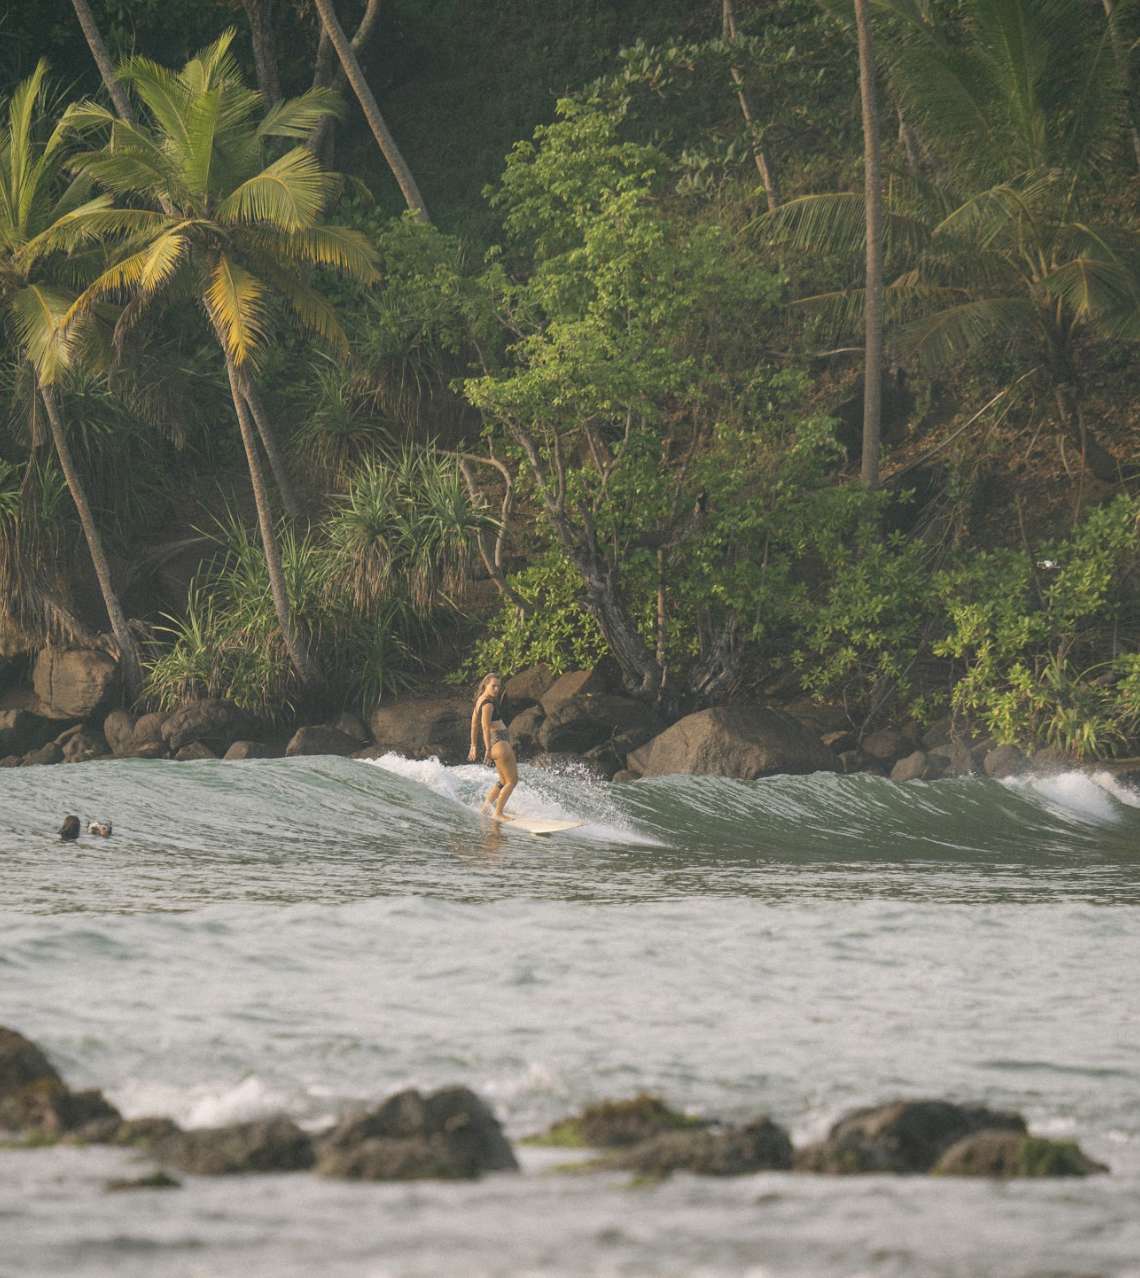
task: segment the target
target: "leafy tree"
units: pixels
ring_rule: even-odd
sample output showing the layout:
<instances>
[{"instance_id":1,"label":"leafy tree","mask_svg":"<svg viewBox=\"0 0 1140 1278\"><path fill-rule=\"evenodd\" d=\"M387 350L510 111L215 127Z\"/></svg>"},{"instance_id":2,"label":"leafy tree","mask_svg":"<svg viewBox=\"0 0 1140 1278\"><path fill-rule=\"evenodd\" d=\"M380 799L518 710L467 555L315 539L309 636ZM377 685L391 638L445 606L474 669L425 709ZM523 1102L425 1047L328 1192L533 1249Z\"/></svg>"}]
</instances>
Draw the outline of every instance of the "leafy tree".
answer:
<instances>
[{"instance_id":1,"label":"leafy tree","mask_svg":"<svg viewBox=\"0 0 1140 1278\"><path fill-rule=\"evenodd\" d=\"M590 103L562 102L559 123L537 130L535 143L514 148L498 196L523 278L516 282L498 267L496 311L505 317L515 342L504 363L467 382L468 395L502 434L555 544L581 577L583 597L634 695L660 704L667 713L707 703L739 676L743 641L768 625L773 582L786 572L763 548L792 524L787 497L796 484L818 479L824 432L820 420L802 412L803 383L793 374L777 374L756 354L781 284L715 223L682 218L663 197L673 170L663 151L619 138L620 115Z\"/></svg>"},{"instance_id":2,"label":"leafy tree","mask_svg":"<svg viewBox=\"0 0 1140 1278\"><path fill-rule=\"evenodd\" d=\"M113 633L119 646L125 691L132 700L141 693L142 679L138 651L119 601L99 531L69 442L67 426L56 399L56 388L84 358L98 358L98 331L94 322L73 326L69 333L61 333L62 322L76 300L74 281L81 268L51 251L80 223L89 228L88 234L116 230L122 216L110 210L108 197L87 198L91 191L81 182L61 189L61 175L66 159L64 130L58 125L43 144L38 143L47 67L42 61L34 73L17 88L9 103L8 120L0 131L0 290L7 327L21 360L33 370L37 390L46 412L55 449L83 528Z\"/></svg>"},{"instance_id":3,"label":"leafy tree","mask_svg":"<svg viewBox=\"0 0 1140 1278\"><path fill-rule=\"evenodd\" d=\"M294 625L243 379L269 344L277 310L283 307L304 330L342 350L348 345L334 309L309 279L313 266L324 266L366 284L374 278L374 252L364 236L349 229L321 224L319 218L338 185L305 145L298 145L267 163L267 143L278 138L303 142L321 118L336 107L332 95L319 89L275 105L261 118L261 96L245 87L230 51L233 33L229 31L176 74L144 58L131 58L118 73L140 99L147 118L134 128L92 101L70 108L64 121L77 131L108 130L106 146L80 154L74 163L87 177L125 199L158 207L123 212L129 234L115 262L91 284L70 311L76 317L110 295L129 298L119 331L138 323L147 310L166 298L191 297L199 303L223 353L251 478L277 617L290 659L303 685L318 686L322 677L309 654L304 635ZM91 233L92 227L80 217L66 243Z\"/></svg>"}]
</instances>

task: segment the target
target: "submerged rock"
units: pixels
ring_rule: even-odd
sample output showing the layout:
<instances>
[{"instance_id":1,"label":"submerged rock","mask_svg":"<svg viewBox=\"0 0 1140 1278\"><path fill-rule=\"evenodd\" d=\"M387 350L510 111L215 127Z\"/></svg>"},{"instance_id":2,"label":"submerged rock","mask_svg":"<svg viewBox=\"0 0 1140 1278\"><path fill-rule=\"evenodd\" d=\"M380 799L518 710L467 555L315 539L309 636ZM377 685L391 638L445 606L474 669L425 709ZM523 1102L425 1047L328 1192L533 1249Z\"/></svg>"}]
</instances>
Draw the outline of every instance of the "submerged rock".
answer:
<instances>
[{"instance_id":1,"label":"submerged rock","mask_svg":"<svg viewBox=\"0 0 1140 1278\"><path fill-rule=\"evenodd\" d=\"M598 1161L601 1166L625 1169L649 1176L664 1176L680 1170L699 1175L720 1176L744 1175L767 1170L789 1170L792 1165L792 1145L786 1130L764 1117L741 1128L733 1128L720 1132L701 1130L663 1132L628 1149L609 1154Z\"/></svg>"},{"instance_id":2,"label":"submerged rock","mask_svg":"<svg viewBox=\"0 0 1140 1278\"><path fill-rule=\"evenodd\" d=\"M465 1087L452 1087L424 1096L413 1088L393 1095L373 1110L344 1115L334 1127L316 1139L317 1173L328 1177L375 1180L472 1177L491 1170L517 1170L517 1161L492 1112L480 1098Z\"/></svg>"},{"instance_id":3,"label":"submerged rock","mask_svg":"<svg viewBox=\"0 0 1140 1278\"><path fill-rule=\"evenodd\" d=\"M581 1114L561 1120L544 1133L529 1138L527 1144L557 1146L571 1148L616 1148L633 1146L663 1133L681 1130L703 1129L706 1125L704 1121L672 1110L659 1099L643 1094L625 1101L605 1101L584 1110Z\"/></svg>"},{"instance_id":4,"label":"submerged rock","mask_svg":"<svg viewBox=\"0 0 1140 1278\"><path fill-rule=\"evenodd\" d=\"M71 1092L40 1048L16 1031L0 1026L0 1130L25 1135L34 1134L55 1138L93 1121L104 1119L122 1120L119 1111L96 1090Z\"/></svg>"},{"instance_id":5,"label":"submerged rock","mask_svg":"<svg viewBox=\"0 0 1140 1278\"><path fill-rule=\"evenodd\" d=\"M306 1170L314 1165L314 1152L310 1137L288 1119L279 1117L216 1128L178 1131L154 1144L153 1153L158 1160L188 1173L199 1175L222 1175L252 1172L276 1172Z\"/></svg>"},{"instance_id":6,"label":"submerged rock","mask_svg":"<svg viewBox=\"0 0 1140 1278\"><path fill-rule=\"evenodd\" d=\"M1008 1131L985 1130L960 1139L944 1152L932 1170L934 1175L988 1177L995 1178L1077 1176L1108 1172L1108 1167L1087 1157L1075 1142L1044 1139Z\"/></svg>"},{"instance_id":7,"label":"submerged rock","mask_svg":"<svg viewBox=\"0 0 1140 1278\"><path fill-rule=\"evenodd\" d=\"M854 1174L871 1172L928 1173L947 1149L964 1137L983 1130L1003 1130L1024 1138L1027 1129L1021 1115L933 1100L899 1102L853 1111L833 1126L826 1140L797 1149L793 1162L794 1170L831 1174Z\"/></svg>"}]
</instances>

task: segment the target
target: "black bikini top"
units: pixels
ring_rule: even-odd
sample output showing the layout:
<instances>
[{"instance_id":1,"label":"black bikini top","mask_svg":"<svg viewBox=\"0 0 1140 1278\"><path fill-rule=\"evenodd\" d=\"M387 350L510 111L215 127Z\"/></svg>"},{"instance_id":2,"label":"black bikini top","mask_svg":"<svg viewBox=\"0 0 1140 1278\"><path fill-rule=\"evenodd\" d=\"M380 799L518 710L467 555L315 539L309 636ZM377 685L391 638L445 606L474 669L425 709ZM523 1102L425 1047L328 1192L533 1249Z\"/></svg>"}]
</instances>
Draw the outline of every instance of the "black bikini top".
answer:
<instances>
[{"instance_id":1,"label":"black bikini top","mask_svg":"<svg viewBox=\"0 0 1140 1278\"><path fill-rule=\"evenodd\" d=\"M492 722L499 721L504 721L502 715L499 699L486 696L477 704L476 711L477 716L481 716L481 712L484 705L490 703L492 707Z\"/></svg>"}]
</instances>

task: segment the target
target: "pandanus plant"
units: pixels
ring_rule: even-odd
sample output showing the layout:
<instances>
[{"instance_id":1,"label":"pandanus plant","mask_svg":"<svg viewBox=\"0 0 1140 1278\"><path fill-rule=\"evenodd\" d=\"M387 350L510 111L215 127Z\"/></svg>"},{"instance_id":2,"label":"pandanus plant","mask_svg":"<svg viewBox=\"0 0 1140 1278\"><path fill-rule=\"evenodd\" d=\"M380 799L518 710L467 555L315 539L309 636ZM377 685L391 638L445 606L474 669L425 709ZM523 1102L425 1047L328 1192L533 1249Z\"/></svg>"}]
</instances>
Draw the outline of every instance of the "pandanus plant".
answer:
<instances>
[{"instance_id":1,"label":"pandanus plant","mask_svg":"<svg viewBox=\"0 0 1140 1278\"><path fill-rule=\"evenodd\" d=\"M327 268L365 285L376 279L375 253L365 236L320 220L339 187L339 176L326 172L304 142L323 118L339 109L337 97L320 88L264 109L260 95L245 86L231 50L235 32L229 31L175 73L141 56L127 60L117 73L137 101L137 124L130 125L94 101L79 103L67 111L62 124L85 137L100 136L104 144L79 153L72 162L78 172L133 208L122 210L121 240L110 266L88 285L64 318L65 329L108 298L126 303L118 328L127 331L154 305L173 298L194 298L221 348L251 478L276 614L291 662L303 686L318 687L324 680L292 615L253 423L243 385L272 341L279 316L284 312L308 334L345 354L349 344L333 307L313 283L314 268ZM91 231L82 216L57 239L61 247L72 247ZM298 143L281 155L272 150L283 140Z\"/></svg>"},{"instance_id":2,"label":"pandanus plant","mask_svg":"<svg viewBox=\"0 0 1140 1278\"><path fill-rule=\"evenodd\" d=\"M57 251L64 243L73 250L122 230L123 214L111 208L108 196L91 196L90 183L62 181L67 158L64 131L58 126L49 131L44 118L46 63L41 61L32 75L18 86L8 103L8 118L0 127L0 298L5 324L19 358L31 370L37 394L44 407L54 446L86 539L113 634L118 644L125 691L133 701L143 689L138 649L116 593L104 547L71 446L67 426L55 392L83 362L98 364L104 356L100 318L93 310L63 332L61 325L76 303L84 273L102 260L83 253L68 256ZM7 608L19 602L9 598Z\"/></svg>"}]
</instances>

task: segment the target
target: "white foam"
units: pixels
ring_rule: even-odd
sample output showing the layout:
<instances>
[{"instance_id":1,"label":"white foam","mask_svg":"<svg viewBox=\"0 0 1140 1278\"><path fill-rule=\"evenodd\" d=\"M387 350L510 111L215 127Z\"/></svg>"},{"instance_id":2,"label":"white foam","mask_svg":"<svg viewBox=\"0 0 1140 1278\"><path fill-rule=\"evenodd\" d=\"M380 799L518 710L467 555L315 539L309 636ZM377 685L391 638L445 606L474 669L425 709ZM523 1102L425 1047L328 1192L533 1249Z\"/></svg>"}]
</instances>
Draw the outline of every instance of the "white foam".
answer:
<instances>
[{"instance_id":1,"label":"white foam","mask_svg":"<svg viewBox=\"0 0 1140 1278\"><path fill-rule=\"evenodd\" d=\"M1041 799L1052 810L1062 815L1102 823L1116 820L1119 816L1117 802L1140 807L1136 796L1127 791L1107 773L1090 774L1075 770L1046 776L1010 778L1003 783L1011 788L1030 791Z\"/></svg>"},{"instance_id":2,"label":"white foam","mask_svg":"<svg viewBox=\"0 0 1140 1278\"><path fill-rule=\"evenodd\" d=\"M168 1116L184 1128L215 1127L274 1115L286 1109L288 1098L270 1087L256 1075L249 1075L236 1084L203 1084L188 1088L154 1082L129 1082L109 1095L125 1117Z\"/></svg>"}]
</instances>

